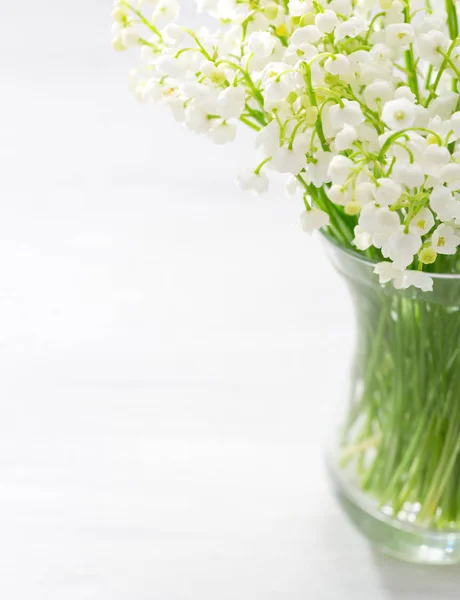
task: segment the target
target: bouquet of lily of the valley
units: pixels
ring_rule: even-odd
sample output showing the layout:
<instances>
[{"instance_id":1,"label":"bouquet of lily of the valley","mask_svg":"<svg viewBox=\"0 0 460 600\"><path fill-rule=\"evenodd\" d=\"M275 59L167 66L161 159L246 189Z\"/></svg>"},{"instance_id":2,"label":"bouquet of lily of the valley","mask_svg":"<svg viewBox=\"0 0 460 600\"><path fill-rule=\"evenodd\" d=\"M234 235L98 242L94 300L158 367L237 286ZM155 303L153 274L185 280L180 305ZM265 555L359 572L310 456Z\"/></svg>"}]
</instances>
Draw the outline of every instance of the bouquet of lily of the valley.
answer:
<instances>
[{"instance_id":1,"label":"bouquet of lily of the valley","mask_svg":"<svg viewBox=\"0 0 460 600\"><path fill-rule=\"evenodd\" d=\"M460 97L457 89L460 76L460 44L454 0L433 3L393 0L370 1L332 0L278 0L203 0L197 4L217 19L217 29L191 31L176 22L180 12L178 0L152 0L132 4L119 0L114 11L114 47L118 50L141 46L142 66L132 74L136 94L141 100L162 100L186 126L220 144L234 141L238 123L255 129L255 145L260 149L261 161L238 176L241 187L261 194L268 189L270 170L289 174L288 188L302 191L306 210L300 219L307 233L324 226L337 241L380 261L376 268L382 281L392 279L398 288L413 285L429 290L433 282L427 273L455 269L458 261L438 258L455 255L460 241L460 203L455 193L460 189L460 155L455 148L460 132Z\"/></svg>"},{"instance_id":2,"label":"bouquet of lily of the valley","mask_svg":"<svg viewBox=\"0 0 460 600\"><path fill-rule=\"evenodd\" d=\"M259 157L237 178L241 187L260 195L268 191L271 172L286 174L286 192L303 197L302 227L308 234L320 228L335 245L376 272L385 291L370 280L358 284L357 269L345 267L350 272L362 326L360 363L356 368L352 408L342 440L341 463L358 475L364 490L378 500L384 514L425 527L456 529L460 516L460 413L455 404L460 403L459 312L460 296L445 288L447 273L458 284L460 232L460 38L455 0L197 0L198 10L214 17L215 27L192 30L181 24L179 0L115 1L112 45L118 51L139 47L142 65L131 73L134 92L140 100L166 103L176 120L219 145L234 141L238 125L252 128Z\"/></svg>"}]
</instances>

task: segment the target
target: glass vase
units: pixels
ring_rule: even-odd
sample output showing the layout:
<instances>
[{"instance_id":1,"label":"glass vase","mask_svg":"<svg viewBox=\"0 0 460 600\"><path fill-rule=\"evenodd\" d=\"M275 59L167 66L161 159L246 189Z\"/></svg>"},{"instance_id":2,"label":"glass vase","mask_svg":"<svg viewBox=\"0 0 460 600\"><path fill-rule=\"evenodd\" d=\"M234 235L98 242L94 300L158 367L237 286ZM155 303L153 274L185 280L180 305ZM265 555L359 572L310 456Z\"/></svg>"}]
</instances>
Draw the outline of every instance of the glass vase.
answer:
<instances>
[{"instance_id":1,"label":"glass vase","mask_svg":"<svg viewBox=\"0 0 460 600\"><path fill-rule=\"evenodd\" d=\"M347 406L328 456L329 469L340 503L355 525L370 541L386 553L411 562L439 564L460 563L460 275L434 275L434 291L427 293L416 289L396 290L391 283L382 287L373 271L373 263L328 241L327 245L334 265L344 279L351 294L356 316L356 346L351 366Z\"/></svg>"}]
</instances>

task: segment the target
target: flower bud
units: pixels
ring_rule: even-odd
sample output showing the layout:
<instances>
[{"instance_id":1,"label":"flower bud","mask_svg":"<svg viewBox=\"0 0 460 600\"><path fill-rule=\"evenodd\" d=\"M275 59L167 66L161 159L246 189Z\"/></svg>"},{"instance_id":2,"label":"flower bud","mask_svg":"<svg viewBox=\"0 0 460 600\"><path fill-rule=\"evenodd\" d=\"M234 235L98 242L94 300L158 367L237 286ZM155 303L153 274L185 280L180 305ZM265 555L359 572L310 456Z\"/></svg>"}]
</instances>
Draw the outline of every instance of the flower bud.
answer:
<instances>
[{"instance_id":1,"label":"flower bud","mask_svg":"<svg viewBox=\"0 0 460 600\"><path fill-rule=\"evenodd\" d=\"M301 96L300 97L301 106L306 109L307 109L311 106L311 102L309 96L305 94Z\"/></svg>"},{"instance_id":2,"label":"flower bud","mask_svg":"<svg viewBox=\"0 0 460 600\"><path fill-rule=\"evenodd\" d=\"M126 46L124 45L120 35L118 35L113 38L112 42L112 46L115 51L120 52L126 51Z\"/></svg>"},{"instance_id":3,"label":"flower bud","mask_svg":"<svg viewBox=\"0 0 460 600\"><path fill-rule=\"evenodd\" d=\"M264 16L270 21L276 19L279 9L278 5L274 2L271 2L265 7L264 12Z\"/></svg>"},{"instance_id":4,"label":"flower bud","mask_svg":"<svg viewBox=\"0 0 460 600\"><path fill-rule=\"evenodd\" d=\"M419 254L419 259L422 264L432 264L436 261L437 255L436 251L432 248L431 247L427 247L422 249Z\"/></svg>"},{"instance_id":5,"label":"flower bud","mask_svg":"<svg viewBox=\"0 0 460 600\"><path fill-rule=\"evenodd\" d=\"M127 27L121 31L121 38L123 45L127 48L132 48L140 44L140 39L138 33L134 27Z\"/></svg>"},{"instance_id":6,"label":"flower bud","mask_svg":"<svg viewBox=\"0 0 460 600\"><path fill-rule=\"evenodd\" d=\"M324 34L328 33L332 33L336 27L340 23L338 18L335 12L331 10L325 10L325 11L316 15L315 19L315 23L319 30Z\"/></svg>"},{"instance_id":7,"label":"flower bud","mask_svg":"<svg viewBox=\"0 0 460 600\"><path fill-rule=\"evenodd\" d=\"M300 27L305 27L303 26L311 25L315 23L315 14L313 13L308 13L310 14L303 15L300 19L300 24L299 22Z\"/></svg>"},{"instance_id":8,"label":"flower bud","mask_svg":"<svg viewBox=\"0 0 460 600\"><path fill-rule=\"evenodd\" d=\"M358 202L354 201L352 201L347 203L344 207L344 211L346 215L350 216L354 216L358 215L361 211L361 206Z\"/></svg>"},{"instance_id":9,"label":"flower bud","mask_svg":"<svg viewBox=\"0 0 460 600\"><path fill-rule=\"evenodd\" d=\"M314 106L311 106L306 109L305 116L305 120L308 126L309 125L313 125L316 123L318 116L318 112L319 114L318 108Z\"/></svg>"},{"instance_id":10,"label":"flower bud","mask_svg":"<svg viewBox=\"0 0 460 600\"><path fill-rule=\"evenodd\" d=\"M126 12L122 7L118 6L112 12L112 18L113 18L115 22L122 24L126 23L128 19L127 13Z\"/></svg>"}]
</instances>

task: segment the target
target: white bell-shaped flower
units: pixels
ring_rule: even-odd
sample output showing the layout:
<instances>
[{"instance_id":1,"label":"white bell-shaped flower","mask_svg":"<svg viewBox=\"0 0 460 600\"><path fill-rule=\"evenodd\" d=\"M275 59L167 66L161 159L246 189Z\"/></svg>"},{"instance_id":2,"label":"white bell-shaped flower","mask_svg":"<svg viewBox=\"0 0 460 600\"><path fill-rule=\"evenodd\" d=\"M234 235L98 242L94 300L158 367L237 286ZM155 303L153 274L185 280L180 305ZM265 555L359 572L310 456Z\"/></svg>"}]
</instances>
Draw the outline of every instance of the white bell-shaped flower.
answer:
<instances>
[{"instance_id":1,"label":"white bell-shaped flower","mask_svg":"<svg viewBox=\"0 0 460 600\"><path fill-rule=\"evenodd\" d=\"M400 0L392 0L389 6L386 7L385 11L385 15L383 21L384 25L387 26L393 24L399 24L404 23L405 19L404 8L404 3ZM383 0L384 2L389 3L389 0Z\"/></svg>"},{"instance_id":2,"label":"white bell-shaped flower","mask_svg":"<svg viewBox=\"0 0 460 600\"><path fill-rule=\"evenodd\" d=\"M265 127L258 132L256 138L256 147L262 147L264 151L268 156L272 155L279 149L280 145L280 128L278 122L274 119Z\"/></svg>"},{"instance_id":3,"label":"white bell-shaped flower","mask_svg":"<svg viewBox=\"0 0 460 600\"><path fill-rule=\"evenodd\" d=\"M323 211L313 207L310 211L304 211L300 216L300 224L303 231L311 235L315 230L316 231L329 224L330 220L329 215Z\"/></svg>"},{"instance_id":4,"label":"white bell-shaped flower","mask_svg":"<svg viewBox=\"0 0 460 600\"><path fill-rule=\"evenodd\" d=\"M184 78L186 72L182 63L172 55L163 54L156 60L155 65L157 70L160 74L168 76L174 79L181 80Z\"/></svg>"},{"instance_id":5,"label":"white bell-shaped flower","mask_svg":"<svg viewBox=\"0 0 460 600\"><path fill-rule=\"evenodd\" d=\"M406 271L404 275L403 288L406 289L412 286L421 290L424 292L428 292L433 291L434 283L433 278L428 274L421 271L412 270Z\"/></svg>"},{"instance_id":6,"label":"white bell-shaped flower","mask_svg":"<svg viewBox=\"0 0 460 600\"><path fill-rule=\"evenodd\" d=\"M306 160L305 151L294 146L290 149L288 145L284 145L275 153L271 162L271 167L275 170L281 173L290 173L296 176L306 165Z\"/></svg>"},{"instance_id":7,"label":"white bell-shaped flower","mask_svg":"<svg viewBox=\"0 0 460 600\"><path fill-rule=\"evenodd\" d=\"M300 192L304 191L302 186L301 184L295 176L289 176L289 177L285 185L285 192L287 197L290 198L294 197Z\"/></svg>"},{"instance_id":8,"label":"white bell-shaped flower","mask_svg":"<svg viewBox=\"0 0 460 600\"><path fill-rule=\"evenodd\" d=\"M455 254L460 243L460 239L456 233L454 228L445 224L441 224L433 233L431 241L432 247L438 254L451 255Z\"/></svg>"},{"instance_id":9,"label":"white bell-shaped flower","mask_svg":"<svg viewBox=\"0 0 460 600\"><path fill-rule=\"evenodd\" d=\"M416 233L409 231L407 233L401 225L399 230L392 233L382 246L382 254L387 258L391 259L396 268L405 269L412 263L422 244L421 237Z\"/></svg>"},{"instance_id":10,"label":"white bell-shaped flower","mask_svg":"<svg viewBox=\"0 0 460 600\"><path fill-rule=\"evenodd\" d=\"M429 208L425 207L418 212L413 218L410 223L409 228L410 231L420 236L426 235L433 227L435 223L435 220L433 215Z\"/></svg>"},{"instance_id":11,"label":"white bell-shaped flower","mask_svg":"<svg viewBox=\"0 0 460 600\"><path fill-rule=\"evenodd\" d=\"M394 86L388 81L377 80L367 86L366 87L363 93L364 99L369 107L374 110L378 110L387 102L394 98Z\"/></svg>"},{"instance_id":12,"label":"white bell-shaped flower","mask_svg":"<svg viewBox=\"0 0 460 600\"><path fill-rule=\"evenodd\" d=\"M130 26L122 29L120 35L122 43L125 48L129 49L140 45L140 38L139 34L137 30L134 26Z\"/></svg>"},{"instance_id":13,"label":"white bell-shaped flower","mask_svg":"<svg viewBox=\"0 0 460 600\"><path fill-rule=\"evenodd\" d=\"M370 48L369 52L370 58L372 62L381 68L385 68L391 64L391 60L393 56L393 52L390 47L383 43L376 43Z\"/></svg>"},{"instance_id":14,"label":"white bell-shaped flower","mask_svg":"<svg viewBox=\"0 0 460 600\"><path fill-rule=\"evenodd\" d=\"M446 121L452 117L456 109L459 98L459 95L455 92L451 90L445 90L442 94L433 100L431 102L428 109L428 113L430 117L439 116L442 120L446 120Z\"/></svg>"},{"instance_id":15,"label":"white bell-shaped flower","mask_svg":"<svg viewBox=\"0 0 460 600\"><path fill-rule=\"evenodd\" d=\"M379 137L377 132L373 126L363 123L355 127L356 128L358 139L369 152L378 152L380 149Z\"/></svg>"},{"instance_id":16,"label":"white bell-shaped flower","mask_svg":"<svg viewBox=\"0 0 460 600\"><path fill-rule=\"evenodd\" d=\"M446 23L445 19L438 14L427 14L422 13L422 18L417 21L414 26L414 31L415 29L417 35L434 31L439 32L443 32L447 31Z\"/></svg>"},{"instance_id":17,"label":"white bell-shaped flower","mask_svg":"<svg viewBox=\"0 0 460 600\"><path fill-rule=\"evenodd\" d=\"M295 66L300 60L309 61L319 53L317 47L307 41L299 45L290 44L285 51L283 56L283 60L290 65Z\"/></svg>"},{"instance_id":18,"label":"white bell-shaped flower","mask_svg":"<svg viewBox=\"0 0 460 600\"><path fill-rule=\"evenodd\" d=\"M349 62L346 56L341 54L337 54L332 57L329 57L326 61L324 67L326 71L334 75L337 75L343 78L347 78L351 76L352 70Z\"/></svg>"},{"instance_id":19,"label":"white bell-shaped flower","mask_svg":"<svg viewBox=\"0 0 460 600\"><path fill-rule=\"evenodd\" d=\"M398 278L402 278L403 274L400 269L397 269L392 263L387 261L384 261L377 264L374 269L374 273L378 275L380 283L383 284L393 281Z\"/></svg>"},{"instance_id":20,"label":"white bell-shaped flower","mask_svg":"<svg viewBox=\"0 0 460 600\"><path fill-rule=\"evenodd\" d=\"M396 131L409 128L413 126L415 121L417 112L416 107L411 101L405 98L399 98L385 103L382 114L382 119L390 129Z\"/></svg>"},{"instance_id":21,"label":"white bell-shaped flower","mask_svg":"<svg viewBox=\"0 0 460 600\"><path fill-rule=\"evenodd\" d=\"M404 98L405 99L409 100L410 102L414 104L416 102L416 98L414 94L410 88L406 85L397 88L394 94L394 98L395 100Z\"/></svg>"},{"instance_id":22,"label":"white bell-shaped flower","mask_svg":"<svg viewBox=\"0 0 460 600\"><path fill-rule=\"evenodd\" d=\"M180 44L186 35L184 29L175 23L170 23L163 29L163 35L168 44L174 47Z\"/></svg>"},{"instance_id":23,"label":"white bell-shaped flower","mask_svg":"<svg viewBox=\"0 0 460 600\"><path fill-rule=\"evenodd\" d=\"M174 119L178 122L183 123L185 120L185 108L183 100L179 98L173 94L170 94L163 100L165 104L170 110Z\"/></svg>"},{"instance_id":24,"label":"white bell-shaped flower","mask_svg":"<svg viewBox=\"0 0 460 600\"><path fill-rule=\"evenodd\" d=\"M342 129L344 125L357 126L365 121L364 116L358 102L354 101L343 100L343 106L336 104L330 107L328 115L331 122L332 126L338 130Z\"/></svg>"},{"instance_id":25,"label":"white bell-shaped flower","mask_svg":"<svg viewBox=\"0 0 460 600\"><path fill-rule=\"evenodd\" d=\"M314 44L320 40L323 36L323 33L314 25L307 25L307 26L296 29L290 38L290 43L296 46L300 46L306 43Z\"/></svg>"},{"instance_id":26,"label":"white bell-shaped flower","mask_svg":"<svg viewBox=\"0 0 460 600\"><path fill-rule=\"evenodd\" d=\"M457 111L452 115L449 123L450 127L450 128L454 133L455 137L460 140L460 112Z\"/></svg>"},{"instance_id":27,"label":"white bell-shaped flower","mask_svg":"<svg viewBox=\"0 0 460 600\"><path fill-rule=\"evenodd\" d=\"M236 87L230 86L221 92L219 96L218 96L216 109L218 113L223 119L238 118L240 117L244 109L246 100L246 95L245 88L240 86Z\"/></svg>"},{"instance_id":28,"label":"white bell-shaped flower","mask_svg":"<svg viewBox=\"0 0 460 600\"><path fill-rule=\"evenodd\" d=\"M242 190L251 192L256 195L262 194L268 191L269 185L269 181L266 175L262 172L256 173L253 170L249 169L238 175L237 181Z\"/></svg>"},{"instance_id":29,"label":"white bell-shaped flower","mask_svg":"<svg viewBox=\"0 0 460 600\"><path fill-rule=\"evenodd\" d=\"M382 285L391 281L396 289L406 289L413 286L427 292L433 290L433 280L429 274L419 271L410 271L398 268L390 262L383 261L377 264L373 272L379 276L379 280Z\"/></svg>"},{"instance_id":30,"label":"white bell-shaped flower","mask_svg":"<svg viewBox=\"0 0 460 600\"><path fill-rule=\"evenodd\" d=\"M410 188L418 188L423 185L425 179L425 175L420 165L416 164L401 164L400 162L396 162L393 168L392 175L395 181Z\"/></svg>"},{"instance_id":31,"label":"white bell-shaped flower","mask_svg":"<svg viewBox=\"0 0 460 600\"><path fill-rule=\"evenodd\" d=\"M338 14L348 18L352 15L353 9L352 0L331 0L327 6L331 10Z\"/></svg>"},{"instance_id":32,"label":"white bell-shaped flower","mask_svg":"<svg viewBox=\"0 0 460 600\"><path fill-rule=\"evenodd\" d=\"M212 124L210 119L208 117L208 111L205 105L201 104L197 102L191 102L187 107L185 111L185 122L187 126L193 131L200 134L208 132Z\"/></svg>"},{"instance_id":33,"label":"white bell-shaped flower","mask_svg":"<svg viewBox=\"0 0 460 600\"><path fill-rule=\"evenodd\" d=\"M347 55L349 61L354 74L358 77L360 71L362 71L363 67L371 62L371 54L369 51L361 49L362 50L356 50Z\"/></svg>"},{"instance_id":34,"label":"white bell-shaped flower","mask_svg":"<svg viewBox=\"0 0 460 600\"><path fill-rule=\"evenodd\" d=\"M356 201L363 207L369 203L374 201L375 187L373 183L368 181L364 181L357 184L354 191L354 196Z\"/></svg>"},{"instance_id":35,"label":"white bell-shaped flower","mask_svg":"<svg viewBox=\"0 0 460 600\"><path fill-rule=\"evenodd\" d=\"M338 155L333 157L329 165L328 170L328 174L334 184L339 184L343 185L346 181L349 176L351 171L354 166L353 161L347 157L343 155Z\"/></svg>"},{"instance_id":36,"label":"white bell-shaped flower","mask_svg":"<svg viewBox=\"0 0 460 600\"><path fill-rule=\"evenodd\" d=\"M387 207L392 205L397 202L400 198L402 194L402 188L400 184L393 180L389 178L379 178L376 183L376 185L374 188L374 199L378 205Z\"/></svg>"},{"instance_id":37,"label":"white bell-shaped flower","mask_svg":"<svg viewBox=\"0 0 460 600\"><path fill-rule=\"evenodd\" d=\"M415 33L412 25L405 23L400 23L398 24L392 24L388 25L385 29L385 38L386 44L390 47L394 49L399 47L406 48L414 41L415 37Z\"/></svg>"},{"instance_id":38,"label":"white bell-shaped flower","mask_svg":"<svg viewBox=\"0 0 460 600\"><path fill-rule=\"evenodd\" d=\"M423 60L434 67L439 67L443 61L444 58L440 51L447 52L451 41L446 35L440 31L437 31L433 29L425 33L423 32L417 36L416 45L419 56Z\"/></svg>"},{"instance_id":39,"label":"white bell-shaped flower","mask_svg":"<svg viewBox=\"0 0 460 600\"><path fill-rule=\"evenodd\" d=\"M336 204L344 206L351 201L351 190L342 186L337 184L333 184L327 191L327 194L330 200Z\"/></svg>"},{"instance_id":40,"label":"white bell-shaped flower","mask_svg":"<svg viewBox=\"0 0 460 600\"><path fill-rule=\"evenodd\" d=\"M365 231L359 225L355 227L354 233L355 235L353 242L353 245L359 250L364 251L368 249L372 246L372 237L369 233Z\"/></svg>"},{"instance_id":41,"label":"white bell-shaped flower","mask_svg":"<svg viewBox=\"0 0 460 600\"><path fill-rule=\"evenodd\" d=\"M344 151L352 148L353 144L357 140L358 136L356 129L350 125L346 125L337 135L335 139L335 144L336 150L340 151Z\"/></svg>"},{"instance_id":42,"label":"white bell-shaped flower","mask_svg":"<svg viewBox=\"0 0 460 600\"><path fill-rule=\"evenodd\" d=\"M441 168L439 175L439 179L443 182L447 184L450 189L455 190L460 189L460 164L454 163L449 163Z\"/></svg>"},{"instance_id":43,"label":"white bell-shaped flower","mask_svg":"<svg viewBox=\"0 0 460 600\"><path fill-rule=\"evenodd\" d=\"M291 90L287 82L282 77L280 80L276 79L273 79L268 82L265 88L264 95L264 106L267 111L271 111L275 108L284 103ZM289 66L287 64L287 69Z\"/></svg>"},{"instance_id":44,"label":"white bell-shaped flower","mask_svg":"<svg viewBox=\"0 0 460 600\"><path fill-rule=\"evenodd\" d=\"M449 150L445 147L439 146L435 144L429 144L424 153L424 160L427 166L431 165L438 169L444 166L450 162L451 156Z\"/></svg>"},{"instance_id":45,"label":"white bell-shaped flower","mask_svg":"<svg viewBox=\"0 0 460 600\"><path fill-rule=\"evenodd\" d=\"M340 41L347 37L354 38L358 36L362 33L367 30L367 25L366 21L362 17L354 16L349 19L340 23L335 29L334 35L336 43Z\"/></svg>"},{"instance_id":46,"label":"white bell-shaped flower","mask_svg":"<svg viewBox=\"0 0 460 600\"><path fill-rule=\"evenodd\" d=\"M318 188L332 180L328 172L330 163L333 157L332 153L321 150L316 153L316 162L308 164L307 171L307 177L310 182Z\"/></svg>"},{"instance_id":47,"label":"white bell-shaped flower","mask_svg":"<svg viewBox=\"0 0 460 600\"><path fill-rule=\"evenodd\" d=\"M347 18L350 18L353 12L353 6L351 0L331 0L327 6L331 10L332 10L339 15L341 15Z\"/></svg>"},{"instance_id":48,"label":"white bell-shaped flower","mask_svg":"<svg viewBox=\"0 0 460 600\"><path fill-rule=\"evenodd\" d=\"M254 32L249 36L247 44L249 51L253 53L255 57L265 58L269 57L272 53L276 43L276 39L271 33L267 32Z\"/></svg>"},{"instance_id":49,"label":"white bell-shaped flower","mask_svg":"<svg viewBox=\"0 0 460 600\"><path fill-rule=\"evenodd\" d=\"M397 212L391 211L386 207L378 207L372 202L363 207L361 211L358 224L362 229L362 231L368 232L372 237L372 242L375 247L381 248L391 234L400 230L400 219Z\"/></svg>"},{"instance_id":50,"label":"white bell-shaped flower","mask_svg":"<svg viewBox=\"0 0 460 600\"><path fill-rule=\"evenodd\" d=\"M234 141L236 137L237 129L236 125L228 123L224 121L213 120L213 123L209 132L209 136L210 136L213 142L219 145L223 145Z\"/></svg>"},{"instance_id":51,"label":"white bell-shaped flower","mask_svg":"<svg viewBox=\"0 0 460 600\"><path fill-rule=\"evenodd\" d=\"M289 0L288 4L289 14L295 17L300 17L304 15L313 12L314 8L313 0Z\"/></svg>"},{"instance_id":52,"label":"white bell-shaped flower","mask_svg":"<svg viewBox=\"0 0 460 600\"><path fill-rule=\"evenodd\" d=\"M452 192L447 187L438 186L432 189L430 196L430 206L437 216L442 221L451 221L460 217L460 201L456 200Z\"/></svg>"}]
</instances>

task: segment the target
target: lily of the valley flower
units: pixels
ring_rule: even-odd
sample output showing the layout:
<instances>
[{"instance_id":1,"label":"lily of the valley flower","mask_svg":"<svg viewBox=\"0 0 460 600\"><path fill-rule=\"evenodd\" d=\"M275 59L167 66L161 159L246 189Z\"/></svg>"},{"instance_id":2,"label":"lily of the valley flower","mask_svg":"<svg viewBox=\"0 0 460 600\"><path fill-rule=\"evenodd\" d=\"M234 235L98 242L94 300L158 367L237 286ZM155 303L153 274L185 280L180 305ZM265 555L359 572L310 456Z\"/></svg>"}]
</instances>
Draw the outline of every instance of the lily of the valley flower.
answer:
<instances>
[{"instance_id":1,"label":"lily of the valley flower","mask_svg":"<svg viewBox=\"0 0 460 600\"><path fill-rule=\"evenodd\" d=\"M307 210L302 213L300 217L300 224L304 232L310 234L316 231L329 224L330 219L328 214L318 209L314 208L308 211Z\"/></svg>"},{"instance_id":2,"label":"lily of the valley flower","mask_svg":"<svg viewBox=\"0 0 460 600\"><path fill-rule=\"evenodd\" d=\"M458 237L454 228L445 224L441 224L434 232L431 241L433 249L439 254L455 254L460 243L460 238Z\"/></svg>"},{"instance_id":3,"label":"lily of the valley flower","mask_svg":"<svg viewBox=\"0 0 460 600\"><path fill-rule=\"evenodd\" d=\"M385 124L393 130L397 131L406 129L411 127L414 125L416 117L416 106L409 100L405 98L399 98L401 99L392 100L386 103L385 103L382 114L382 118Z\"/></svg>"},{"instance_id":4,"label":"lily of the valley flower","mask_svg":"<svg viewBox=\"0 0 460 600\"><path fill-rule=\"evenodd\" d=\"M262 172L256 173L252 170L248 170L239 174L238 179L238 183L242 190L251 192L256 195L259 195L267 192L269 185L269 181L267 176Z\"/></svg>"},{"instance_id":5,"label":"lily of the valley flower","mask_svg":"<svg viewBox=\"0 0 460 600\"><path fill-rule=\"evenodd\" d=\"M433 278L426 273L418 271L410 271L396 268L391 262L382 262L377 264L374 271L378 276L381 284L392 282L396 289L406 289L412 286L419 288L423 291L427 292L433 290Z\"/></svg>"}]
</instances>

